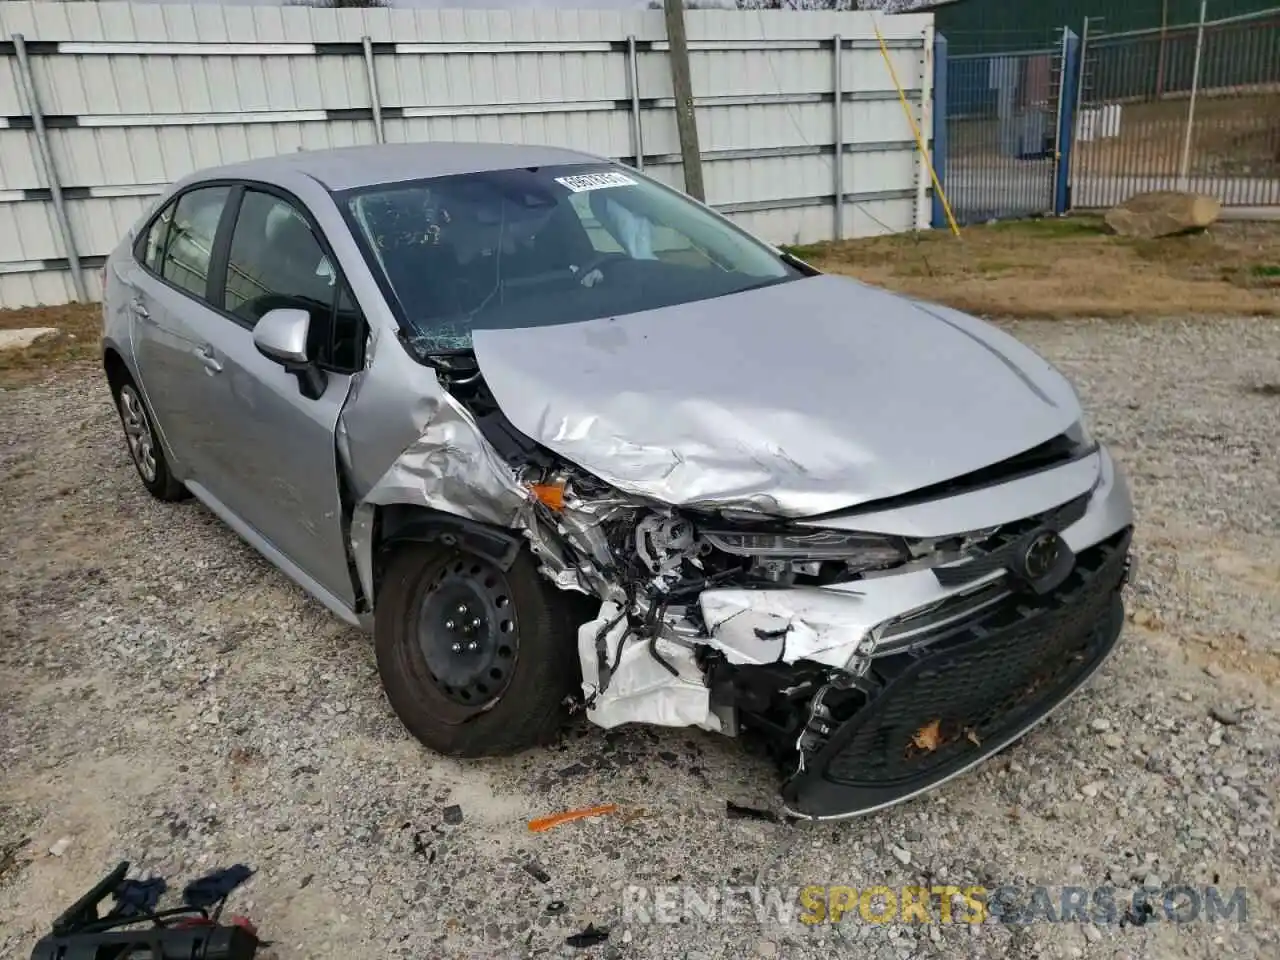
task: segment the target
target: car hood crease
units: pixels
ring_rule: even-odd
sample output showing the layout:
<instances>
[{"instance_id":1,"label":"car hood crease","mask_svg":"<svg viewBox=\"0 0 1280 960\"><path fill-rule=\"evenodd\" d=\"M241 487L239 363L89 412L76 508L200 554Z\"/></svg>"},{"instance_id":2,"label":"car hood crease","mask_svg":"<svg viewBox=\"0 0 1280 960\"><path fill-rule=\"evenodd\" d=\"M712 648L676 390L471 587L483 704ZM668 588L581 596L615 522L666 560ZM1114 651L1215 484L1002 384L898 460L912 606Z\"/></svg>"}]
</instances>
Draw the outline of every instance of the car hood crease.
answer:
<instances>
[{"instance_id":1,"label":"car hood crease","mask_svg":"<svg viewBox=\"0 0 1280 960\"><path fill-rule=\"evenodd\" d=\"M1030 449L1069 428L1081 412L1068 382L1036 354L996 328L947 308L928 305L841 277L820 276L655 310L570 324L474 332L476 360L498 404L516 428L562 457L627 493L678 506L732 508L778 516L811 516L905 493L965 474Z\"/></svg>"}]
</instances>

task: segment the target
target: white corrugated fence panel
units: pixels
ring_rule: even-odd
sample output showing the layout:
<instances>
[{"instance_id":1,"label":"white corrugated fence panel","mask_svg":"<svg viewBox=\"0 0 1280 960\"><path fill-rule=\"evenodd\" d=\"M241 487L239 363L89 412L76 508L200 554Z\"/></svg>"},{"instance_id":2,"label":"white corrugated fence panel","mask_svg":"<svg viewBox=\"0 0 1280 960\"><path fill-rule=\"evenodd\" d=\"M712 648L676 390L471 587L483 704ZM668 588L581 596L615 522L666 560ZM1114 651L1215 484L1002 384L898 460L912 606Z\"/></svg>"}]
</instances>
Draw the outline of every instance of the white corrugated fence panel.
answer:
<instances>
[{"instance_id":1,"label":"white corrugated fence panel","mask_svg":"<svg viewBox=\"0 0 1280 960\"><path fill-rule=\"evenodd\" d=\"M679 189L683 183L663 14L655 10L325 9L303 7L22 2L0 2L0 44L17 32L26 38L49 143L87 283L97 295L97 264L167 184L197 169L285 152L369 143L376 138L362 36L375 43L374 70L386 141L481 140L561 145L608 157L634 158L632 94L625 39L637 38L641 136L646 173ZM925 43L932 16L768 11L689 11L687 20L691 72L708 200L747 228L774 242L809 242L832 237L836 163L843 170L845 236L913 228L919 172L912 132L875 37L878 24L914 116L920 119ZM69 300L73 288L14 55L0 56L0 306ZM841 52L845 153L836 159L831 38L838 34L853 47Z\"/></svg>"}]
</instances>

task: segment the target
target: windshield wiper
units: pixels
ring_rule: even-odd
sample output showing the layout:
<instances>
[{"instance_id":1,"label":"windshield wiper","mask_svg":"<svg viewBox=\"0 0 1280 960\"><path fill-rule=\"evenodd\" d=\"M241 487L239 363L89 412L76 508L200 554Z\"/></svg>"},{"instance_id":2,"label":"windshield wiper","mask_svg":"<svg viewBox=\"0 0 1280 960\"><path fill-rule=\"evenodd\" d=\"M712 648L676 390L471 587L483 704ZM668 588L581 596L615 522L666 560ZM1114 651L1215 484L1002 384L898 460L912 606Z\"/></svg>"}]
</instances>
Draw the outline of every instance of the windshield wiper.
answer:
<instances>
[{"instance_id":1,"label":"windshield wiper","mask_svg":"<svg viewBox=\"0 0 1280 960\"><path fill-rule=\"evenodd\" d=\"M438 370L449 372L465 371L477 369L473 347L434 348L430 347L431 337L406 335L402 330L400 335L402 340L420 361Z\"/></svg>"},{"instance_id":2,"label":"windshield wiper","mask_svg":"<svg viewBox=\"0 0 1280 960\"><path fill-rule=\"evenodd\" d=\"M783 251L780 254L781 259L790 266L798 271L805 276L813 276L820 275L821 271L790 253Z\"/></svg>"}]
</instances>

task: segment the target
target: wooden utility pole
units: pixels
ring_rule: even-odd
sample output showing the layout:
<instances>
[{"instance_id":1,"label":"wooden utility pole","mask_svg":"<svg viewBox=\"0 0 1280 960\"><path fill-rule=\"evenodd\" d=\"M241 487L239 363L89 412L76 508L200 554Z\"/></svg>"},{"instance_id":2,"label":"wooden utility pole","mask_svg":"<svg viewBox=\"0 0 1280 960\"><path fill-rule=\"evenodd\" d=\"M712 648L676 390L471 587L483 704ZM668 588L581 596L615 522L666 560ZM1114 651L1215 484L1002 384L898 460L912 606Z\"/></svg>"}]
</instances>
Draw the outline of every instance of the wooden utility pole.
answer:
<instances>
[{"instance_id":1,"label":"wooden utility pole","mask_svg":"<svg viewBox=\"0 0 1280 960\"><path fill-rule=\"evenodd\" d=\"M705 201L699 142L694 107L685 25L683 0L664 0L666 30L669 43L669 60L676 110L677 128L681 150L685 192L700 201Z\"/></svg>"},{"instance_id":2,"label":"wooden utility pole","mask_svg":"<svg viewBox=\"0 0 1280 960\"><path fill-rule=\"evenodd\" d=\"M1165 90L1165 81L1169 18L1169 0L1162 0L1161 25L1159 37L1158 59L1156 85L1156 98L1163 98Z\"/></svg>"}]
</instances>

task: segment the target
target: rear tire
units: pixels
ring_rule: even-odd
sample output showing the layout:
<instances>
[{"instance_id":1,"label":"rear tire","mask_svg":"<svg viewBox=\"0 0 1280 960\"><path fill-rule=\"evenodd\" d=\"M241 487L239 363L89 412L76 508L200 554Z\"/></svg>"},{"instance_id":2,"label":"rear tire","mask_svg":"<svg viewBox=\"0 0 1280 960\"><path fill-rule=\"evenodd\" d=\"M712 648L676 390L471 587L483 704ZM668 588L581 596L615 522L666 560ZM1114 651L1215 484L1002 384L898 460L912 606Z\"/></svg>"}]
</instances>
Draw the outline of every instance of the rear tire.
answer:
<instances>
[{"instance_id":1,"label":"rear tire","mask_svg":"<svg viewBox=\"0 0 1280 960\"><path fill-rule=\"evenodd\" d=\"M149 411L134 382L126 376L121 382L113 385L113 395L131 459L144 486L152 496L164 502L174 502L186 499L191 495L184 485L173 477Z\"/></svg>"},{"instance_id":2,"label":"rear tire","mask_svg":"<svg viewBox=\"0 0 1280 960\"><path fill-rule=\"evenodd\" d=\"M388 563L377 598L375 614L375 650L380 679L394 712L413 736L435 752L456 757L508 755L555 739L568 715L565 699L581 686L576 647L576 625L569 600L540 577L533 556L524 550L506 573L481 556L434 544L408 543L398 548Z\"/></svg>"}]
</instances>

